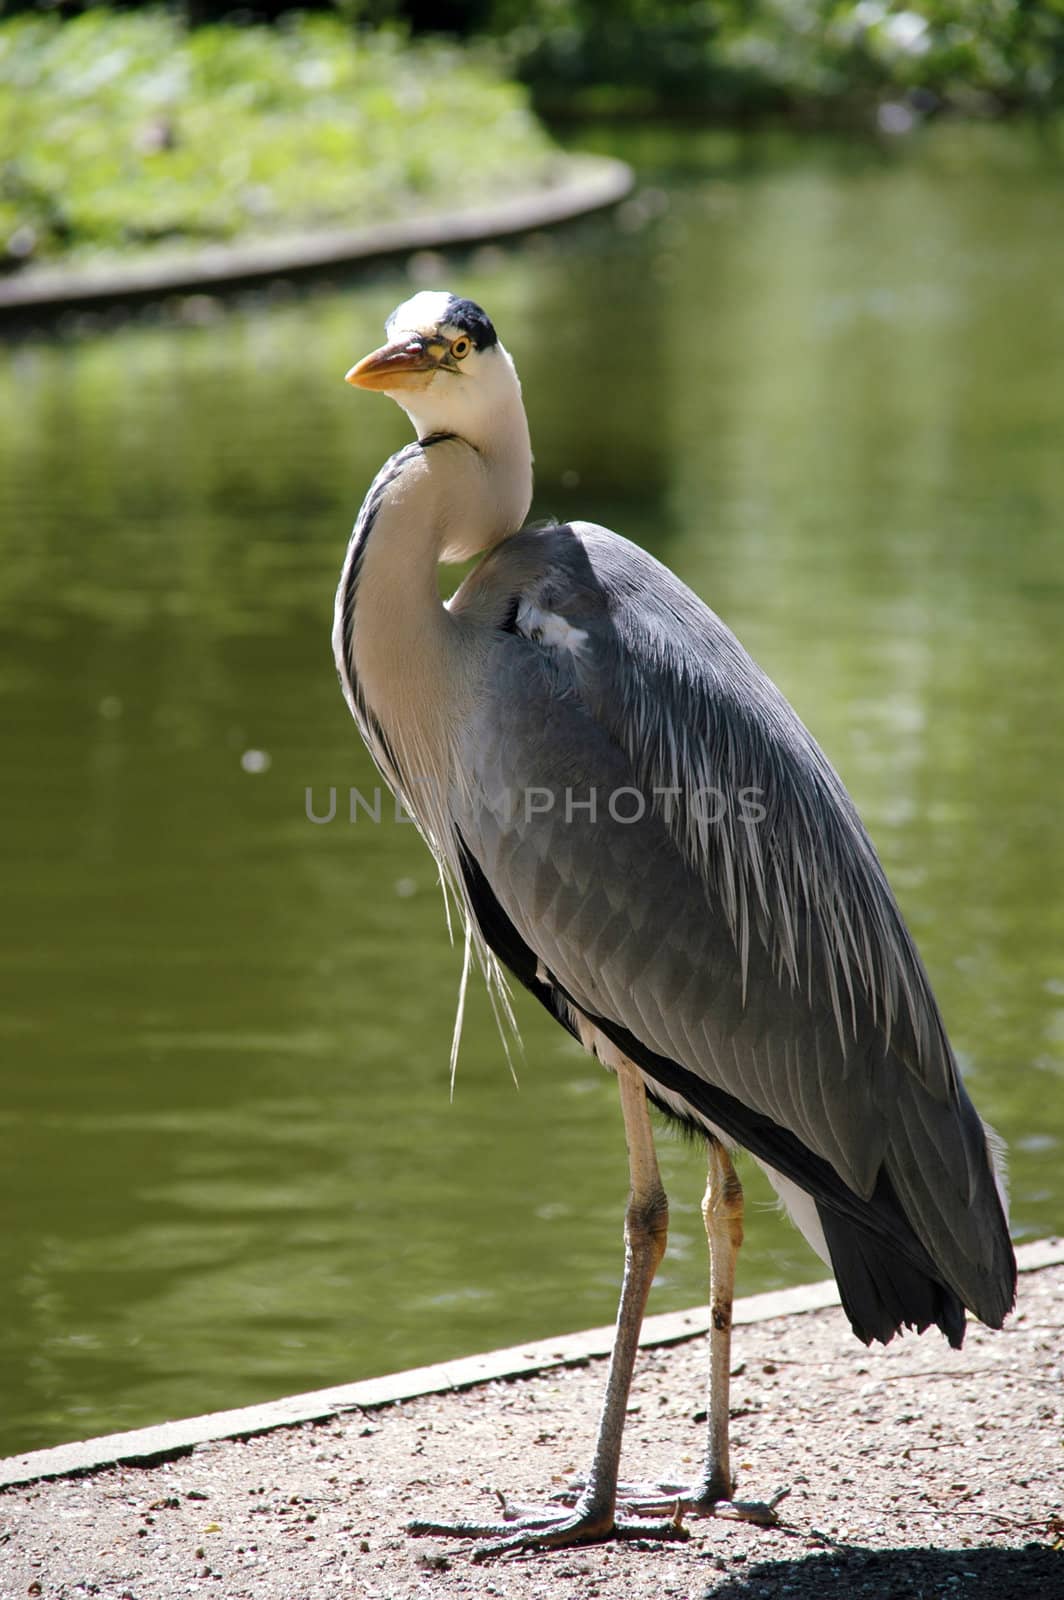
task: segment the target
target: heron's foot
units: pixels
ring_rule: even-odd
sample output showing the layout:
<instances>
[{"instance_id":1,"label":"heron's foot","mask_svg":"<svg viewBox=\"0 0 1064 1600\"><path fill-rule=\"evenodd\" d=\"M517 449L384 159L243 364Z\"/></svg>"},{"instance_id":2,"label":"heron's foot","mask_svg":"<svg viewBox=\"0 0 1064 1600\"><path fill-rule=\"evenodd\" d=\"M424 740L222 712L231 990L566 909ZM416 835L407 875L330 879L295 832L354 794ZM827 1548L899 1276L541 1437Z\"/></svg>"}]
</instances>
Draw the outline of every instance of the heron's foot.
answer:
<instances>
[{"instance_id":1,"label":"heron's foot","mask_svg":"<svg viewBox=\"0 0 1064 1600\"><path fill-rule=\"evenodd\" d=\"M775 1508L791 1493L789 1488L780 1489L768 1502L738 1501L710 1484L690 1485L667 1483L642 1484L623 1482L618 1486L617 1505L620 1512L632 1517L655 1517L675 1514L678 1507L680 1516L692 1515L742 1521L761 1527L777 1527L781 1520ZM577 1501L584 1485L577 1483L558 1493L554 1498L571 1505Z\"/></svg>"},{"instance_id":2,"label":"heron's foot","mask_svg":"<svg viewBox=\"0 0 1064 1600\"><path fill-rule=\"evenodd\" d=\"M612 1510L599 1508L578 1498L570 1512L517 1507L510 1504L497 1490L503 1520L497 1523L479 1522L438 1523L420 1520L407 1524L408 1532L417 1535L431 1534L489 1540L474 1551L473 1560L480 1561L515 1552L552 1549L611 1540L686 1540L690 1535L682 1524L682 1514L675 1500L664 1508L667 1521L651 1522L616 1516Z\"/></svg>"}]
</instances>

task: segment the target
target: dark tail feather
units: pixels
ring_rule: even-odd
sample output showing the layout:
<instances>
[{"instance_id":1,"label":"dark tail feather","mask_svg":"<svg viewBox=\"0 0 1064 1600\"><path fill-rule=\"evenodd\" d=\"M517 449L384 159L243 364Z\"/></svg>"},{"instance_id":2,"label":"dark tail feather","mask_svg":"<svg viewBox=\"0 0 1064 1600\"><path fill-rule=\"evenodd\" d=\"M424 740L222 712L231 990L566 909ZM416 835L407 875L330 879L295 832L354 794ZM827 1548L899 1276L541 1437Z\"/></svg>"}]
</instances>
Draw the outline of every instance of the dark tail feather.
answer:
<instances>
[{"instance_id":1,"label":"dark tail feather","mask_svg":"<svg viewBox=\"0 0 1064 1600\"><path fill-rule=\"evenodd\" d=\"M895 1250L887 1242L821 1203L818 1208L843 1306L855 1334L867 1345L874 1340L885 1344L906 1325L920 1332L937 1325L954 1348L962 1346L965 1329L965 1308L956 1294Z\"/></svg>"}]
</instances>

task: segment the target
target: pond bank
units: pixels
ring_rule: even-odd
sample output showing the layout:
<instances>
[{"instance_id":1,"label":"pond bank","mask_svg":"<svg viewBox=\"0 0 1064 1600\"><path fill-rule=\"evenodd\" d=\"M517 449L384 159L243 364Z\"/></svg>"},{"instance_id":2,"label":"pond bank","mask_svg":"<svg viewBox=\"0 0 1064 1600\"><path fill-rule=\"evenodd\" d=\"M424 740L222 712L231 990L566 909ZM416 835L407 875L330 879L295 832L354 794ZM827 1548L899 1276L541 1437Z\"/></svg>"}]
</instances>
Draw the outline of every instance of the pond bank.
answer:
<instances>
[{"instance_id":1,"label":"pond bank","mask_svg":"<svg viewBox=\"0 0 1064 1600\"><path fill-rule=\"evenodd\" d=\"M339 1600L340 1595L395 1600L425 1591L511 1599L600 1593L652 1600L664 1594L743 1597L956 1594L966 1600L1064 1596L1058 1477L1060 1329L1064 1321L1064 1240L1024 1247L1018 1310L1000 1335L973 1324L959 1356L929 1336L866 1352L819 1284L801 1292L815 1309L778 1316L767 1296L739 1305L733 1388L733 1454L742 1493L764 1497L789 1484L785 1523L769 1531L718 1520L692 1521L686 1544L609 1544L477 1566L466 1543L410 1539L403 1526L412 1515L493 1514L497 1490L523 1502L548 1494L582 1465L592 1438L602 1373L573 1340L552 1341L569 1364L445 1393L411 1394L410 1374L389 1379L395 1403L373 1400L253 1437L202 1440L154 1466L117 1465L94 1473L13 1487L0 1500L0 1592L56 1596L80 1592L158 1600L210 1591L231 1600ZM647 1331L681 1343L645 1350L637 1368L626 1441L626 1469L644 1475L693 1468L701 1449L704 1352L694 1312L686 1334L676 1317L651 1319Z\"/></svg>"},{"instance_id":2,"label":"pond bank","mask_svg":"<svg viewBox=\"0 0 1064 1600\"><path fill-rule=\"evenodd\" d=\"M46 268L0 282L0 316L56 309L76 309L159 298L179 291L228 289L266 279L291 278L342 266L367 263L424 250L447 250L536 231L618 204L632 189L635 175L625 163L602 156L570 157L572 171L560 182L481 207L414 217L356 229L330 230L238 245L209 247L195 252L131 265L84 269Z\"/></svg>"}]
</instances>

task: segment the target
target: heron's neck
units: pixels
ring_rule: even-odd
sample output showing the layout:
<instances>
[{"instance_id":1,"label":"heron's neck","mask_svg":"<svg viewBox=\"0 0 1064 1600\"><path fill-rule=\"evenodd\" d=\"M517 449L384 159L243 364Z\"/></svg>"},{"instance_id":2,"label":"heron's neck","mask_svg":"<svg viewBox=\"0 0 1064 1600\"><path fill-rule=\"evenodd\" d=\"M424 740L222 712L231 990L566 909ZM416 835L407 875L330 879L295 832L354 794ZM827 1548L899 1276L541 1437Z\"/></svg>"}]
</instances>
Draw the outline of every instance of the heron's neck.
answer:
<instances>
[{"instance_id":1,"label":"heron's neck","mask_svg":"<svg viewBox=\"0 0 1064 1600\"><path fill-rule=\"evenodd\" d=\"M441 435L398 452L379 473L359 514L337 596L335 641L338 669L357 717L360 698L394 747L405 746L423 763L461 714L471 658L462 636L464 624L445 608L438 593L437 569L441 559L462 560L488 548L520 527L531 499L531 458L526 425L521 438L509 438L507 450L479 451L461 439ZM431 776L407 770L407 778Z\"/></svg>"}]
</instances>

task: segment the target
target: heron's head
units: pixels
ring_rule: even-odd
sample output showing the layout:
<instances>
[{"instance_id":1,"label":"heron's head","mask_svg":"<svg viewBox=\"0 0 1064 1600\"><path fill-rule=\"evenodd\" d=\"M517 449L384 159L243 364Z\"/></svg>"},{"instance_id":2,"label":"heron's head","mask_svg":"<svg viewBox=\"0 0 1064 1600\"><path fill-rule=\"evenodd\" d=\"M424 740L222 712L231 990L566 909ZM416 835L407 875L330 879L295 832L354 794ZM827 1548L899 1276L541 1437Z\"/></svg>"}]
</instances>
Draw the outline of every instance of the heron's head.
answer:
<instances>
[{"instance_id":1,"label":"heron's head","mask_svg":"<svg viewBox=\"0 0 1064 1600\"><path fill-rule=\"evenodd\" d=\"M422 291L399 306L386 321L387 342L353 366L346 374L346 381L359 387L381 391L396 401L407 413L421 438L437 432L453 433L480 449L490 448L515 401L520 408L520 386L511 358L499 341L493 325L482 309L471 301L441 291Z\"/></svg>"}]
</instances>

